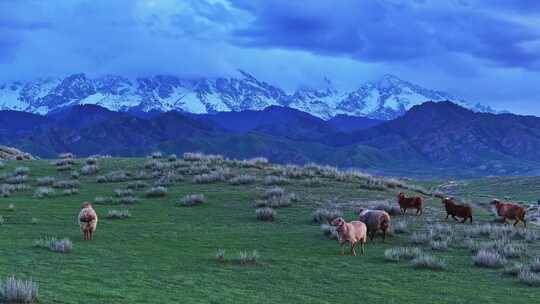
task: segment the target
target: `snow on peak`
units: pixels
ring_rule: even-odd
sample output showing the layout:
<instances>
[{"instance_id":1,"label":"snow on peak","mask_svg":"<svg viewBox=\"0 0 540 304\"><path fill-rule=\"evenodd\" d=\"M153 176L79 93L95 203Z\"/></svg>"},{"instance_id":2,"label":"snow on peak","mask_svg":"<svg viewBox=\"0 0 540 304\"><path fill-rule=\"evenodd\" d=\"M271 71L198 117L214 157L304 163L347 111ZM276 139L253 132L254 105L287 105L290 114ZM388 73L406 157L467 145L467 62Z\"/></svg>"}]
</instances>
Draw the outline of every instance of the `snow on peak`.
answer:
<instances>
[{"instance_id":1,"label":"snow on peak","mask_svg":"<svg viewBox=\"0 0 540 304\"><path fill-rule=\"evenodd\" d=\"M379 119L391 119L401 115L414 106L429 100L436 101L450 100L477 112L495 112L491 107L478 104L473 105L444 92L424 88L401 79L395 75L385 74L379 80L365 83L355 90L349 91L340 91L334 88L330 79L324 76L324 83L318 88L301 88L290 94L278 87L259 80L254 76L242 70L237 70L240 77L187 79L171 75L158 75L133 79L116 75L107 75L91 79L83 73L73 74L62 79L48 78L25 82L0 83L0 109L9 109L43 114L67 106L79 104L96 104L115 111L127 111L131 109L146 111L158 110L163 111L175 110L196 113L210 113L220 111L260 110L274 105L291 107L325 119L341 114L361 116Z\"/></svg>"}]
</instances>

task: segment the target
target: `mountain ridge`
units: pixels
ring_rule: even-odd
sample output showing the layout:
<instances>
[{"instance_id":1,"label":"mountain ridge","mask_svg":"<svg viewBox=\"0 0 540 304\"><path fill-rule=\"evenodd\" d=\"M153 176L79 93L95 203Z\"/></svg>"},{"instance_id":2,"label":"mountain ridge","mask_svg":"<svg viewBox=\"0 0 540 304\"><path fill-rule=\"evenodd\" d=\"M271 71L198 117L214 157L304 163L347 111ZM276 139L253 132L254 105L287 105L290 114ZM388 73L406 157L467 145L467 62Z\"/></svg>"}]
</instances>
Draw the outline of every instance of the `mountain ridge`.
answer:
<instances>
[{"instance_id":1,"label":"mountain ridge","mask_svg":"<svg viewBox=\"0 0 540 304\"><path fill-rule=\"evenodd\" d=\"M427 89L389 74L376 81L363 83L358 89L341 91L333 88L330 81L325 78L326 84L320 88L301 88L293 92L288 92L279 87L260 80L245 71L239 70L239 77L195 78L183 78L178 76L162 75L134 78L112 75L90 78L84 73L73 74L63 78L47 78L24 82L13 82L0 84L0 109L22 111L40 114L46 114L72 105L95 104L111 110L124 112L131 111L145 113L154 111L165 112L173 110L198 114L252 110L262 110L270 106L284 106L297 109L323 119L328 120L339 115L356 116L379 120L389 120L401 116L412 107L428 100L438 101L451 100L474 111L496 113L491 107L478 104L474 105L441 91Z\"/></svg>"}]
</instances>

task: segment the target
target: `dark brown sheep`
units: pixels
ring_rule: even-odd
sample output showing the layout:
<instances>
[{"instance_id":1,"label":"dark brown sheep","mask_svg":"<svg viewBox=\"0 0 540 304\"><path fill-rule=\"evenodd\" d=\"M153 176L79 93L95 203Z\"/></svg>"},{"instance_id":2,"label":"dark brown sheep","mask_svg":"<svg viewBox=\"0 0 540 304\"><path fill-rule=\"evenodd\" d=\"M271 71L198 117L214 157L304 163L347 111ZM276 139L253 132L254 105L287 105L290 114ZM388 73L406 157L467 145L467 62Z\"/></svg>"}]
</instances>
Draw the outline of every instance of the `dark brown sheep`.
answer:
<instances>
[{"instance_id":1,"label":"dark brown sheep","mask_svg":"<svg viewBox=\"0 0 540 304\"><path fill-rule=\"evenodd\" d=\"M527 209L520 205L513 203L508 202L504 203L497 199L495 199L490 203L495 206L498 215L502 217L503 224L507 219L511 220L515 220L513 226L516 226L521 220L526 228L526 221L525 216L526 218Z\"/></svg>"},{"instance_id":2,"label":"dark brown sheep","mask_svg":"<svg viewBox=\"0 0 540 304\"><path fill-rule=\"evenodd\" d=\"M372 242L377 232L377 231L381 230L383 234L383 243L385 240L386 234L390 227L391 220L390 216L386 211L378 210L362 209L359 210L359 220L366 224L367 228L367 235Z\"/></svg>"},{"instance_id":3,"label":"dark brown sheep","mask_svg":"<svg viewBox=\"0 0 540 304\"><path fill-rule=\"evenodd\" d=\"M404 214L405 214L408 208L412 208L416 209L416 215L422 215L423 213L423 200L422 198L418 196L414 197L406 197L404 193L400 192L398 196L398 203L403 213Z\"/></svg>"},{"instance_id":4,"label":"dark brown sheep","mask_svg":"<svg viewBox=\"0 0 540 304\"><path fill-rule=\"evenodd\" d=\"M469 219L471 224L473 222L472 209L471 205L465 204L463 205L455 203L453 198L444 198L442 201L445 207L447 214L446 218L447 220L450 215L453 219L457 221L457 217L464 219L460 222L464 223L467 219Z\"/></svg>"}]
</instances>

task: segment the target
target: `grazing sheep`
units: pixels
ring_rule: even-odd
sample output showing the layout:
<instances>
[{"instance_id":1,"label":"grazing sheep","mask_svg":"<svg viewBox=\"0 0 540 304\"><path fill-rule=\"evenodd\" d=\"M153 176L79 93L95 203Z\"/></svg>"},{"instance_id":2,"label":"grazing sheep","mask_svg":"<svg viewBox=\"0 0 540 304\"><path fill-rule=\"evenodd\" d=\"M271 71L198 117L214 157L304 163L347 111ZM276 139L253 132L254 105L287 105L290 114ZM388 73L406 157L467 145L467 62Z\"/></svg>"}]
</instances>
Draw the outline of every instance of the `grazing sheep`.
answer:
<instances>
[{"instance_id":1,"label":"grazing sheep","mask_svg":"<svg viewBox=\"0 0 540 304\"><path fill-rule=\"evenodd\" d=\"M390 221L391 223L390 215L386 211L378 210L371 210L363 208L359 210L359 221L364 222L367 228L367 234L372 242L378 230L381 230L383 233L383 242L385 241L386 233L390 227Z\"/></svg>"},{"instance_id":2,"label":"grazing sheep","mask_svg":"<svg viewBox=\"0 0 540 304\"><path fill-rule=\"evenodd\" d=\"M93 208L91 203L85 202L82 206L78 219L80 228L83 233L84 240L92 240L93 234L97 227L98 218L96 213Z\"/></svg>"},{"instance_id":3,"label":"grazing sheep","mask_svg":"<svg viewBox=\"0 0 540 304\"><path fill-rule=\"evenodd\" d=\"M495 199L490 203L495 206L498 215L502 217L503 223L506 223L506 219L515 220L513 226L516 226L519 221L523 222L525 228L526 226L526 220L525 218L527 210L526 208L517 204L508 202L504 203L497 199Z\"/></svg>"},{"instance_id":4,"label":"grazing sheep","mask_svg":"<svg viewBox=\"0 0 540 304\"><path fill-rule=\"evenodd\" d=\"M470 223L474 222L473 221L472 212L472 208L470 205L466 204L462 205L458 204L455 203L453 198L445 198L442 200L442 204L444 204L447 214L446 218L447 220L450 215L453 219L457 221L456 217L463 218L462 223L463 223L468 219L470 219Z\"/></svg>"},{"instance_id":5,"label":"grazing sheep","mask_svg":"<svg viewBox=\"0 0 540 304\"><path fill-rule=\"evenodd\" d=\"M422 215L423 213L423 200L422 198L418 196L414 197L406 197L404 193L400 192L398 196L398 203L403 213L404 214L405 214L408 208L414 208L418 211L416 211L416 215Z\"/></svg>"},{"instance_id":6,"label":"grazing sheep","mask_svg":"<svg viewBox=\"0 0 540 304\"><path fill-rule=\"evenodd\" d=\"M331 225L336 227L336 229L340 246L340 255L344 255L344 244L349 241L351 249L351 255L356 256L355 247L359 241L361 245L361 254L364 255L364 250L365 244L367 240L367 229L366 225L362 222L358 221L353 221L349 223L345 222L343 218L339 217L332 221Z\"/></svg>"}]
</instances>

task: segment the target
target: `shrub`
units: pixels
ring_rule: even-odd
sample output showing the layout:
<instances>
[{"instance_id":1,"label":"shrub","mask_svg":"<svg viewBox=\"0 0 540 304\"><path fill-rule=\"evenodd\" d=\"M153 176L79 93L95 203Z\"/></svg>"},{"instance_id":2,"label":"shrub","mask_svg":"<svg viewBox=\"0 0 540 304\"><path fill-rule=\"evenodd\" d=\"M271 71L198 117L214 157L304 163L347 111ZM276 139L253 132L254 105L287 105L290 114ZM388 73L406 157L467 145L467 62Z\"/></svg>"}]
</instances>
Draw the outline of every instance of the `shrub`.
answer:
<instances>
[{"instance_id":1,"label":"shrub","mask_svg":"<svg viewBox=\"0 0 540 304\"><path fill-rule=\"evenodd\" d=\"M273 221L275 218L276 212L271 208L259 208L255 210L257 219L263 221Z\"/></svg>"},{"instance_id":2,"label":"shrub","mask_svg":"<svg viewBox=\"0 0 540 304\"><path fill-rule=\"evenodd\" d=\"M282 197L285 195L285 191L283 188L277 187L267 189L263 197L267 199L277 197Z\"/></svg>"},{"instance_id":3,"label":"shrub","mask_svg":"<svg viewBox=\"0 0 540 304\"><path fill-rule=\"evenodd\" d=\"M193 162L198 161L202 161L205 159L205 155L201 153L197 153L187 152L183 154L183 160L185 161L189 161Z\"/></svg>"},{"instance_id":4,"label":"shrub","mask_svg":"<svg viewBox=\"0 0 540 304\"><path fill-rule=\"evenodd\" d=\"M413 259L421 255L421 253L422 253L420 249L416 247L397 247L395 248L391 248L384 251L384 257L386 260L395 262L412 260Z\"/></svg>"},{"instance_id":5,"label":"shrub","mask_svg":"<svg viewBox=\"0 0 540 304\"><path fill-rule=\"evenodd\" d=\"M125 197L120 197L117 201L118 203L123 204L135 204L140 202L140 199L136 197L132 196L123 196Z\"/></svg>"},{"instance_id":6,"label":"shrub","mask_svg":"<svg viewBox=\"0 0 540 304\"><path fill-rule=\"evenodd\" d=\"M57 239L53 237L51 238L44 238L36 240L34 240L33 245L35 247L42 248L46 248L52 251L57 252L66 253L71 252L72 248L72 242L68 238L62 239Z\"/></svg>"},{"instance_id":7,"label":"shrub","mask_svg":"<svg viewBox=\"0 0 540 304\"><path fill-rule=\"evenodd\" d=\"M80 182L76 180L62 180L58 181L55 181L53 184L53 188L62 189L80 188Z\"/></svg>"},{"instance_id":8,"label":"shrub","mask_svg":"<svg viewBox=\"0 0 540 304\"><path fill-rule=\"evenodd\" d=\"M81 174L77 171L72 171L70 175L72 179L79 179L80 175Z\"/></svg>"},{"instance_id":9,"label":"shrub","mask_svg":"<svg viewBox=\"0 0 540 304\"><path fill-rule=\"evenodd\" d=\"M14 203L10 203L7 208L8 211L15 211L16 207Z\"/></svg>"},{"instance_id":10,"label":"shrub","mask_svg":"<svg viewBox=\"0 0 540 304\"><path fill-rule=\"evenodd\" d=\"M518 275L518 281L529 286L539 287L540 285L540 274L532 272L528 270L522 270Z\"/></svg>"},{"instance_id":11,"label":"shrub","mask_svg":"<svg viewBox=\"0 0 540 304\"><path fill-rule=\"evenodd\" d=\"M9 197L11 194L12 189L11 189L10 185L9 185L4 184L0 185L0 197Z\"/></svg>"},{"instance_id":12,"label":"shrub","mask_svg":"<svg viewBox=\"0 0 540 304\"><path fill-rule=\"evenodd\" d=\"M37 302L39 288L37 283L31 279L29 280L20 280L13 277L9 277L4 280L0 281L0 302L4 303L33 303Z\"/></svg>"},{"instance_id":13,"label":"shrub","mask_svg":"<svg viewBox=\"0 0 540 304\"><path fill-rule=\"evenodd\" d=\"M75 155L73 153L67 152L65 153L63 153L59 154L59 158L64 159L71 159L75 158Z\"/></svg>"},{"instance_id":14,"label":"shrub","mask_svg":"<svg viewBox=\"0 0 540 304\"><path fill-rule=\"evenodd\" d=\"M187 207L192 206L198 205L202 204L206 202L206 199L204 195L202 194L192 194L186 196L179 201L178 205Z\"/></svg>"},{"instance_id":15,"label":"shrub","mask_svg":"<svg viewBox=\"0 0 540 304\"><path fill-rule=\"evenodd\" d=\"M114 192L114 196L118 197L133 196L134 192L133 190L129 189L115 189Z\"/></svg>"},{"instance_id":16,"label":"shrub","mask_svg":"<svg viewBox=\"0 0 540 304\"><path fill-rule=\"evenodd\" d=\"M248 174L243 174L241 175L240 175L231 179L230 182L233 185L243 185L252 184L256 182L257 181L256 177Z\"/></svg>"},{"instance_id":17,"label":"shrub","mask_svg":"<svg viewBox=\"0 0 540 304\"><path fill-rule=\"evenodd\" d=\"M34 217L31 218L31 223L34 224L35 224L39 223L39 219Z\"/></svg>"},{"instance_id":18,"label":"shrub","mask_svg":"<svg viewBox=\"0 0 540 304\"><path fill-rule=\"evenodd\" d=\"M426 254L420 254L411 261L411 265L415 268L420 269L443 270L446 268L446 264L442 261L437 259L430 255Z\"/></svg>"},{"instance_id":19,"label":"shrub","mask_svg":"<svg viewBox=\"0 0 540 304\"><path fill-rule=\"evenodd\" d=\"M5 222L5 218L4 220L3 216L0 215L0 226L4 224Z\"/></svg>"},{"instance_id":20,"label":"shrub","mask_svg":"<svg viewBox=\"0 0 540 304\"><path fill-rule=\"evenodd\" d=\"M177 158L176 154L173 154L169 155L167 159L169 162L173 162L177 161Z\"/></svg>"},{"instance_id":21,"label":"shrub","mask_svg":"<svg viewBox=\"0 0 540 304\"><path fill-rule=\"evenodd\" d=\"M86 159L86 164L89 165L96 165L98 161L98 159L94 157L90 157Z\"/></svg>"},{"instance_id":22,"label":"shrub","mask_svg":"<svg viewBox=\"0 0 540 304\"><path fill-rule=\"evenodd\" d=\"M407 222L402 220L403 221L396 221L392 226L394 233L400 234L403 233L407 233L408 231L408 226Z\"/></svg>"},{"instance_id":23,"label":"shrub","mask_svg":"<svg viewBox=\"0 0 540 304\"><path fill-rule=\"evenodd\" d=\"M15 170L15 175L19 176L22 175L28 175L29 171L30 171L28 167L17 167Z\"/></svg>"},{"instance_id":24,"label":"shrub","mask_svg":"<svg viewBox=\"0 0 540 304\"><path fill-rule=\"evenodd\" d=\"M45 198L53 196L55 194L55 190L53 188L47 187L38 187L34 192L33 196L36 198Z\"/></svg>"},{"instance_id":25,"label":"shrub","mask_svg":"<svg viewBox=\"0 0 540 304\"><path fill-rule=\"evenodd\" d=\"M53 184L56 180L56 178L51 176L44 176L46 177L37 178L37 185L40 186L52 186Z\"/></svg>"},{"instance_id":26,"label":"shrub","mask_svg":"<svg viewBox=\"0 0 540 304\"><path fill-rule=\"evenodd\" d=\"M72 170L72 166L68 164L67 165L59 166L57 166L57 170L61 172L65 171L69 171Z\"/></svg>"},{"instance_id":27,"label":"shrub","mask_svg":"<svg viewBox=\"0 0 540 304\"><path fill-rule=\"evenodd\" d=\"M231 173L229 169L225 169L221 168L216 170L209 173L205 174L196 175L193 180L194 183L203 184L212 183L216 182L223 181L229 177L230 177Z\"/></svg>"},{"instance_id":28,"label":"shrub","mask_svg":"<svg viewBox=\"0 0 540 304\"><path fill-rule=\"evenodd\" d=\"M530 265L530 270L536 273L540 273L540 257L537 257L534 262Z\"/></svg>"},{"instance_id":29,"label":"shrub","mask_svg":"<svg viewBox=\"0 0 540 304\"><path fill-rule=\"evenodd\" d=\"M66 196L78 194L79 193L79 189L75 188L70 188L72 189L64 189L62 192L62 194Z\"/></svg>"},{"instance_id":30,"label":"shrub","mask_svg":"<svg viewBox=\"0 0 540 304\"><path fill-rule=\"evenodd\" d=\"M286 178L279 176L267 176L264 181L264 184L267 185L274 185L276 186L281 185L285 185L290 184L290 180Z\"/></svg>"},{"instance_id":31,"label":"shrub","mask_svg":"<svg viewBox=\"0 0 540 304\"><path fill-rule=\"evenodd\" d=\"M159 197L163 197L167 195L167 188L166 188L162 186L156 186L158 187L153 187L148 190L145 194L146 197L152 198Z\"/></svg>"},{"instance_id":32,"label":"shrub","mask_svg":"<svg viewBox=\"0 0 540 304\"><path fill-rule=\"evenodd\" d=\"M100 183L108 183L123 182L128 180L129 178L128 173L120 170L121 171L114 171L109 173L105 175L99 176L97 178L97 182Z\"/></svg>"},{"instance_id":33,"label":"shrub","mask_svg":"<svg viewBox=\"0 0 540 304\"><path fill-rule=\"evenodd\" d=\"M138 190L146 187L146 183L142 181L133 181L135 182L130 182L127 186L128 189L134 190Z\"/></svg>"},{"instance_id":34,"label":"shrub","mask_svg":"<svg viewBox=\"0 0 540 304\"><path fill-rule=\"evenodd\" d=\"M521 271L526 270L526 268L523 264L519 263L514 263L514 264L506 266L503 271L503 274L513 276L515 277L518 276Z\"/></svg>"},{"instance_id":35,"label":"shrub","mask_svg":"<svg viewBox=\"0 0 540 304\"><path fill-rule=\"evenodd\" d=\"M149 156L153 159L161 159L163 156L164 155L160 152L154 152Z\"/></svg>"},{"instance_id":36,"label":"shrub","mask_svg":"<svg viewBox=\"0 0 540 304\"><path fill-rule=\"evenodd\" d=\"M507 243L500 249L500 253L506 258L517 258L521 257L525 255L527 249L525 245L517 243Z\"/></svg>"},{"instance_id":37,"label":"shrub","mask_svg":"<svg viewBox=\"0 0 540 304\"><path fill-rule=\"evenodd\" d=\"M107 217L109 219L126 219L131 217L131 214L129 210L127 209L123 209L121 210L108 210Z\"/></svg>"},{"instance_id":38,"label":"shrub","mask_svg":"<svg viewBox=\"0 0 540 304\"><path fill-rule=\"evenodd\" d=\"M54 252L64 253L68 253L72 251L72 242L71 240L67 238L63 239L56 239L52 238L48 246L49 250L53 251Z\"/></svg>"},{"instance_id":39,"label":"shrub","mask_svg":"<svg viewBox=\"0 0 540 304\"><path fill-rule=\"evenodd\" d=\"M324 185L324 183L322 179L318 178L309 178L303 182L304 186L309 187L320 187Z\"/></svg>"},{"instance_id":40,"label":"shrub","mask_svg":"<svg viewBox=\"0 0 540 304\"><path fill-rule=\"evenodd\" d=\"M337 239L338 237L336 227L333 226L328 224L321 224L320 229L324 236L330 239Z\"/></svg>"},{"instance_id":41,"label":"shrub","mask_svg":"<svg viewBox=\"0 0 540 304\"><path fill-rule=\"evenodd\" d=\"M331 223L334 219L339 217L343 217L343 212L339 210L336 208L317 208L312 215L312 218L313 222L321 224L327 223Z\"/></svg>"},{"instance_id":42,"label":"shrub","mask_svg":"<svg viewBox=\"0 0 540 304\"><path fill-rule=\"evenodd\" d=\"M447 251L448 249L448 242L446 241L431 241L430 244L432 250L439 251Z\"/></svg>"},{"instance_id":43,"label":"shrub","mask_svg":"<svg viewBox=\"0 0 540 304\"><path fill-rule=\"evenodd\" d=\"M477 253L473 258L474 265L481 267L492 268L499 268L503 266L506 262L506 261L503 256L496 251L482 249L477 252Z\"/></svg>"},{"instance_id":44,"label":"shrub","mask_svg":"<svg viewBox=\"0 0 540 304\"><path fill-rule=\"evenodd\" d=\"M218 248L217 251L216 256L216 260L219 262L223 263L225 260L225 250L220 248Z\"/></svg>"},{"instance_id":45,"label":"shrub","mask_svg":"<svg viewBox=\"0 0 540 304\"><path fill-rule=\"evenodd\" d=\"M11 176L5 179L5 183L7 184L16 185L25 183L27 179L27 175L13 175L15 176Z\"/></svg>"},{"instance_id":46,"label":"shrub","mask_svg":"<svg viewBox=\"0 0 540 304\"><path fill-rule=\"evenodd\" d=\"M99 166L98 166L95 164L86 164L88 165L84 165L81 169L81 173L84 175L91 175L97 173L99 170Z\"/></svg>"},{"instance_id":47,"label":"shrub","mask_svg":"<svg viewBox=\"0 0 540 304\"><path fill-rule=\"evenodd\" d=\"M259 258L259 255L257 250L253 250L252 252L244 251L240 251L238 261L241 265L256 264Z\"/></svg>"},{"instance_id":48,"label":"shrub","mask_svg":"<svg viewBox=\"0 0 540 304\"><path fill-rule=\"evenodd\" d=\"M409 239L410 243L414 244L419 245L427 244L431 239L429 234L425 233L418 232L414 232L410 237Z\"/></svg>"},{"instance_id":49,"label":"shrub","mask_svg":"<svg viewBox=\"0 0 540 304\"><path fill-rule=\"evenodd\" d=\"M97 196L96 198L95 196L94 203L97 204L109 204L113 203L113 198L111 197Z\"/></svg>"}]
</instances>

